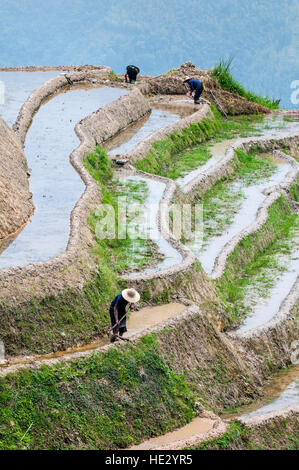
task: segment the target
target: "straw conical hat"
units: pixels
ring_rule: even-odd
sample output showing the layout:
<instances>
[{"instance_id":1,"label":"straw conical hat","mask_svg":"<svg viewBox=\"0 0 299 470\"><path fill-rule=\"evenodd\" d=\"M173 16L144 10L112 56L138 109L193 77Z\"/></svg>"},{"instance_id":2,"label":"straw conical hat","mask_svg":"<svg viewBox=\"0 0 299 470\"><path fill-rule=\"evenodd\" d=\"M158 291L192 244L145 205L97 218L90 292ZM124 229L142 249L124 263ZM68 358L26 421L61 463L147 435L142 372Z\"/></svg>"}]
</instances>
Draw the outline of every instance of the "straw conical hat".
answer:
<instances>
[{"instance_id":1,"label":"straw conical hat","mask_svg":"<svg viewBox=\"0 0 299 470\"><path fill-rule=\"evenodd\" d=\"M135 289L131 288L127 289L125 289L122 291L122 295L125 300L131 303L137 303L140 299L140 295Z\"/></svg>"}]
</instances>

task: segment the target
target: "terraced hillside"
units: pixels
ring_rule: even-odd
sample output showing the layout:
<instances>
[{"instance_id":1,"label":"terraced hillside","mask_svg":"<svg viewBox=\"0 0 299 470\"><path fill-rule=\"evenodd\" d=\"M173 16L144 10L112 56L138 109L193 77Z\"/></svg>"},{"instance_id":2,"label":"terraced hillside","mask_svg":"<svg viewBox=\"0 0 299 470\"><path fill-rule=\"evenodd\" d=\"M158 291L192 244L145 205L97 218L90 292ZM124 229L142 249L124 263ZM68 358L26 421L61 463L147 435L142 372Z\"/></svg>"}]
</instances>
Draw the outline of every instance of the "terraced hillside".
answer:
<instances>
[{"instance_id":1,"label":"terraced hillside","mask_svg":"<svg viewBox=\"0 0 299 470\"><path fill-rule=\"evenodd\" d=\"M70 160L76 172L56 181L55 192L69 184L63 195L75 194L78 199L61 209L61 196L55 199L45 186L37 185L32 199L45 196L49 218L43 227L45 240L59 232L57 220L71 220L60 232L68 240L65 246L53 238L51 255L41 260L37 257L46 252L38 231L35 236L36 260L32 257L31 234L14 240L11 251L2 252L0 300L1 340L6 353L0 369L0 446L4 449L40 449L181 448L295 448L298 401L296 393L296 341L298 337L298 218L297 214L299 117L297 112L273 111L221 88L218 82L189 64L165 76L141 80L137 86L125 85L106 70L69 71L68 76L74 84L70 86L65 76L55 77L33 92L24 104L13 128L35 164L38 137L43 121L50 136L48 116L67 113L68 102L75 117L75 102L80 110L75 127L80 146L67 135L74 128L60 118L55 134L57 141L73 145ZM108 343L109 303L118 291L129 284L141 293L140 309L131 313L128 326L127 342ZM125 237L100 237L104 222L100 204L110 205L116 215L116 234L122 230L119 197L126 198L127 223L136 222L136 214L128 210L134 206L143 215ZM217 95L217 103L203 102L197 107L183 95L182 79L187 72L199 77L206 76L206 87ZM279 379L281 370L287 369L278 398L291 386L293 399L282 398L283 406L264 408L265 385ZM181 207L189 208L190 232L179 233ZM48 160L59 155L56 165L63 165L64 152L57 145L47 156ZM261 409L257 415L248 415L247 406ZM218 102L229 115L227 120L215 106ZM14 256L19 251L23 254L24 262ZM79 173L85 187L75 180ZM102 106L93 108L96 98ZM39 147L41 158L47 154Z\"/></svg>"}]
</instances>

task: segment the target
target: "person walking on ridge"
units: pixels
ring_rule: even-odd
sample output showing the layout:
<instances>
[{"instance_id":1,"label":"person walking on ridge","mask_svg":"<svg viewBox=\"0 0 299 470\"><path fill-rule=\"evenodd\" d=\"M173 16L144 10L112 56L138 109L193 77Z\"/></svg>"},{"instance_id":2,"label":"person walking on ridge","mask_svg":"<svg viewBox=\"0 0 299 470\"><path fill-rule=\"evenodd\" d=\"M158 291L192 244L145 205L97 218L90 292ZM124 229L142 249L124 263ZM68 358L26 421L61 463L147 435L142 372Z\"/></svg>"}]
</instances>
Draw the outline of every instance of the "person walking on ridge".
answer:
<instances>
[{"instance_id":1,"label":"person walking on ridge","mask_svg":"<svg viewBox=\"0 0 299 470\"><path fill-rule=\"evenodd\" d=\"M187 85L189 89L187 93L190 97L191 97L194 92L194 104L200 104L199 99L204 89L203 85L201 81L193 78L187 77L186 77L183 83Z\"/></svg>"},{"instance_id":2,"label":"person walking on ridge","mask_svg":"<svg viewBox=\"0 0 299 470\"><path fill-rule=\"evenodd\" d=\"M126 324L126 308L127 304L130 304L128 308L133 309L135 305L140 299L140 295L135 289L131 288L132 289L125 289L115 297L111 303L110 308L110 316L113 334L111 337L110 341L113 342L117 339L117 335L121 336L127 331Z\"/></svg>"}]
</instances>

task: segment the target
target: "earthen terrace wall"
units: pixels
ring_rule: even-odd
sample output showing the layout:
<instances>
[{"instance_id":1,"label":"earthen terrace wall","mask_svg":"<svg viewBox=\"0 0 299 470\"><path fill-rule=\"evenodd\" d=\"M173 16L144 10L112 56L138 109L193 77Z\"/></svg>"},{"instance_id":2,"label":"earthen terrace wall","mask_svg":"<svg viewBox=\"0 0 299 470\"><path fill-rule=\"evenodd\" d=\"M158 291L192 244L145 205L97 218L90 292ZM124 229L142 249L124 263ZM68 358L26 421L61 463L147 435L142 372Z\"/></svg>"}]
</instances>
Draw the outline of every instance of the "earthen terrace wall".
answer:
<instances>
[{"instance_id":1,"label":"earthen terrace wall","mask_svg":"<svg viewBox=\"0 0 299 470\"><path fill-rule=\"evenodd\" d=\"M33 212L34 208L32 197L29 187L29 171L26 159L18 139L14 133L6 123L0 117L0 248L5 239L14 235L27 223Z\"/></svg>"}]
</instances>

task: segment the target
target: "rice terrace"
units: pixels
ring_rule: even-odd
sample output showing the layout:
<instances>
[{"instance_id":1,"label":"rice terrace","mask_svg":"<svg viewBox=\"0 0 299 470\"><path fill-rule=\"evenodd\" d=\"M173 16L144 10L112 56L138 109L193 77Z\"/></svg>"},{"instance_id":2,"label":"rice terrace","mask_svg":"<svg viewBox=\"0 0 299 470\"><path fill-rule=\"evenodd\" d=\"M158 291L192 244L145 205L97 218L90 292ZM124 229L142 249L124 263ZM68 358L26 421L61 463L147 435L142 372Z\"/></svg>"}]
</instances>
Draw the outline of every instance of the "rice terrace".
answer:
<instances>
[{"instance_id":1,"label":"rice terrace","mask_svg":"<svg viewBox=\"0 0 299 470\"><path fill-rule=\"evenodd\" d=\"M141 450L298 449L299 383L298 289L299 243L298 233L299 109L280 109L278 101L249 92L231 76L229 61L221 61L208 71L188 62L160 76L142 75L142 70L126 80L107 66L16 67L0 69L0 80L5 83L6 102L1 107L0 132L0 449L5 450L46 450L111 449ZM126 322L120 319L121 311L125 311Z\"/></svg>"}]
</instances>

